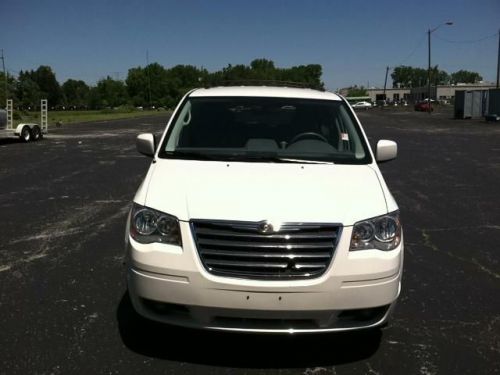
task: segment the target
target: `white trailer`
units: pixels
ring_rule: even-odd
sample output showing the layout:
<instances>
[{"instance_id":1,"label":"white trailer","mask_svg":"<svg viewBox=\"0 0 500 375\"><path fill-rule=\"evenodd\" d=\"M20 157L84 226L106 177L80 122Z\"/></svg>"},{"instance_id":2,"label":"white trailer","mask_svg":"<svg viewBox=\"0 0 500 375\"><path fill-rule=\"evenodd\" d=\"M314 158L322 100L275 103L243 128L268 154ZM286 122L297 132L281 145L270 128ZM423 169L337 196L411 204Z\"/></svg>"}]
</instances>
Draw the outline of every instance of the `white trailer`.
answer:
<instances>
[{"instance_id":1,"label":"white trailer","mask_svg":"<svg viewBox=\"0 0 500 375\"><path fill-rule=\"evenodd\" d=\"M0 137L17 136L24 142L37 141L41 139L44 135L48 133L48 106L46 98L41 100L41 111L40 124L34 123L21 123L14 127L13 122L13 103L12 99L8 99L6 109L6 120L4 123L0 120Z\"/></svg>"}]
</instances>

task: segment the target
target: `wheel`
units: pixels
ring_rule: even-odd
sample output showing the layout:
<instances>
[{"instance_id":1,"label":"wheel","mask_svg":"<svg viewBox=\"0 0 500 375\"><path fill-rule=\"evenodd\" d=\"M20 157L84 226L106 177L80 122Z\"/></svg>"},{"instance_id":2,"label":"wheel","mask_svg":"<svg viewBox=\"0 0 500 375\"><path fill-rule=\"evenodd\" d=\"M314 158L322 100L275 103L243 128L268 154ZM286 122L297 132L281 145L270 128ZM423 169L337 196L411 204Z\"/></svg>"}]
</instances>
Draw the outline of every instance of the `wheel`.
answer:
<instances>
[{"instance_id":1,"label":"wheel","mask_svg":"<svg viewBox=\"0 0 500 375\"><path fill-rule=\"evenodd\" d=\"M41 130L39 126L34 126L31 131L32 139L34 141L38 141L42 136Z\"/></svg>"},{"instance_id":2,"label":"wheel","mask_svg":"<svg viewBox=\"0 0 500 375\"><path fill-rule=\"evenodd\" d=\"M24 126L21 131L20 137L22 141L26 142L26 143L30 141L32 139L32 135L31 130L29 126Z\"/></svg>"},{"instance_id":3,"label":"wheel","mask_svg":"<svg viewBox=\"0 0 500 375\"><path fill-rule=\"evenodd\" d=\"M315 132L305 132L297 135L288 143L291 144L292 144L304 138L313 138L318 139L324 142L328 143L328 140L322 135Z\"/></svg>"}]
</instances>

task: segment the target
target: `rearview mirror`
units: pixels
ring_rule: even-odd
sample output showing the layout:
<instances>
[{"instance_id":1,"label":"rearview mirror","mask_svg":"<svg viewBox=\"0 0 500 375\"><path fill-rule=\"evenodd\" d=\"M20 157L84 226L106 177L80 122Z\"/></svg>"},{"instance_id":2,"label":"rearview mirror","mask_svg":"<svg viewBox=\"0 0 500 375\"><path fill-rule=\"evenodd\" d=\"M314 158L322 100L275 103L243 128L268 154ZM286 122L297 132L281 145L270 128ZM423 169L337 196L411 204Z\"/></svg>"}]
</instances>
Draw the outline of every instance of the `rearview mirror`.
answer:
<instances>
[{"instance_id":1,"label":"rearview mirror","mask_svg":"<svg viewBox=\"0 0 500 375\"><path fill-rule=\"evenodd\" d=\"M398 151L397 143L393 141L389 140L379 140L377 143L376 154L376 158L377 162L384 162L392 160L396 158L397 156L397 149Z\"/></svg>"},{"instance_id":2,"label":"rearview mirror","mask_svg":"<svg viewBox=\"0 0 500 375\"><path fill-rule=\"evenodd\" d=\"M151 157L153 157L155 153L155 142L154 135L150 133L142 133L144 134L139 134L136 139L136 145L138 152L144 155Z\"/></svg>"}]
</instances>

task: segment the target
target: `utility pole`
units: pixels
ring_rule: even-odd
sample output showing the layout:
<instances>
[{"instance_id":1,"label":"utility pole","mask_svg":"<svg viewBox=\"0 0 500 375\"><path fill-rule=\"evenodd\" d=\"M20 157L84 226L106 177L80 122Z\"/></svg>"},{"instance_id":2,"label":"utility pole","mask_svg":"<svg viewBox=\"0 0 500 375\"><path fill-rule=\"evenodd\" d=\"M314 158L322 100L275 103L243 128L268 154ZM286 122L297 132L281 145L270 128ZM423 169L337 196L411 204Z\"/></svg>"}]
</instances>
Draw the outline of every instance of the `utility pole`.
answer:
<instances>
[{"instance_id":1,"label":"utility pole","mask_svg":"<svg viewBox=\"0 0 500 375\"><path fill-rule=\"evenodd\" d=\"M5 99L7 102L8 96L8 91L7 76L5 66L4 52L2 48L1 52L1 56L3 68L4 80ZM498 78L497 80L497 88L498 86Z\"/></svg>"},{"instance_id":2,"label":"utility pole","mask_svg":"<svg viewBox=\"0 0 500 375\"><path fill-rule=\"evenodd\" d=\"M431 29L429 29L428 32L428 95L428 99L427 106L428 112L430 115L432 111L431 102Z\"/></svg>"},{"instance_id":3,"label":"utility pole","mask_svg":"<svg viewBox=\"0 0 500 375\"><path fill-rule=\"evenodd\" d=\"M428 112L430 115L432 110L431 97L431 33L435 31L441 27L441 26L446 25L450 26L454 23L450 21L443 23L432 29L428 28L428 99ZM437 86L436 88L436 95L437 93Z\"/></svg>"},{"instance_id":4,"label":"utility pole","mask_svg":"<svg viewBox=\"0 0 500 375\"><path fill-rule=\"evenodd\" d=\"M498 45L498 49L497 66L497 73L496 82L496 86L497 90L499 88L499 84L500 68L500 28L499 30Z\"/></svg>"},{"instance_id":5,"label":"utility pole","mask_svg":"<svg viewBox=\"0 0 500 375\"><path fill-rule=\"evenodd\" d=\"M386 99L386 92L387 80L388 76L389 66L387 66L386 69L385 80L384 84L384 88L383 92L384 102Z\"/></svg>"}]
</instances>

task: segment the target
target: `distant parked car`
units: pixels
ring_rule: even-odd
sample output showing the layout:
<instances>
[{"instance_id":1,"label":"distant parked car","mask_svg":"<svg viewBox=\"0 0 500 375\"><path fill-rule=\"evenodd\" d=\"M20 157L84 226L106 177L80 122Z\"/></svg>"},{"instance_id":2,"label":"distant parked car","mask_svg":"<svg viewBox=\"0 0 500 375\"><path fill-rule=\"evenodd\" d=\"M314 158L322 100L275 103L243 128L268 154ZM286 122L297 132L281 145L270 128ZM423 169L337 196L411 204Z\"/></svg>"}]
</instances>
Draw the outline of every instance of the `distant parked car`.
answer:
<instances>
[{"instance_id":1,"label":"distant parked car","mask_svg":"<svg viewBox=\"0 0 500 375\"><path fill-rule=\"evenodd\" d=\"M352 105L353 108L360 108L367 109L372 107L372 104L370 102L362 101L360 102L358 102Z\"/></svg>"},{"instance_id":2,"label":"distant parked car","mask_svg":"<svg viewBox=\"0 0 500 375\"><path fill-rule=\"evenodd\" d=\"M414 108L416 110L414 111L419 111L428 112L430 107L431 112L433 111L433 107L428 102L424 101L417 103Z\"/></svg>"}]
</instances>

